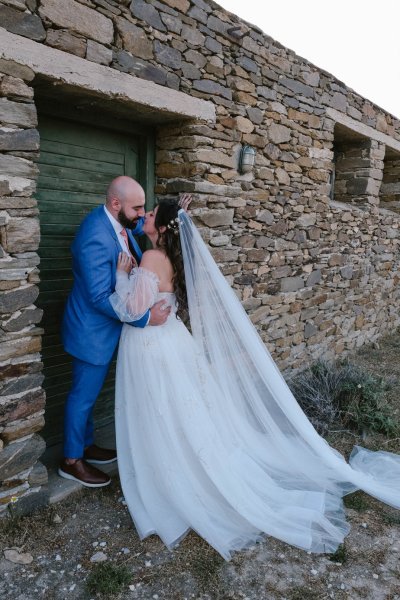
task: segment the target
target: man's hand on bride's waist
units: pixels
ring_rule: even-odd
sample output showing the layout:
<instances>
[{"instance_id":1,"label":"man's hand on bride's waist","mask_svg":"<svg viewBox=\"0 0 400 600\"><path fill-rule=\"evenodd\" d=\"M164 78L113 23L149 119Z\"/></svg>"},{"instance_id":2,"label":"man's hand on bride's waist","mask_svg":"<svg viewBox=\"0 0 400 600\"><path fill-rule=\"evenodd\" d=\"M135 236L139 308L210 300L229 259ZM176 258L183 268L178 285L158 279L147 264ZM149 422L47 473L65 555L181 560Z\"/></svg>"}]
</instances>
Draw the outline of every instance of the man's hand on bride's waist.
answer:
<instances>
[{"instance_id":1,"label":"man's hand on bride's waist","mask_svg":"<svg viewBox=\"0 0 400 600\"><path fill-rule=\"evenodd\" d=\"M154 305L150 310L150 319L148 324L156 326L164 324L170 314L171 310L171 306L168 306L166 300L161 300Z\"/></svg>"}]
</instances>

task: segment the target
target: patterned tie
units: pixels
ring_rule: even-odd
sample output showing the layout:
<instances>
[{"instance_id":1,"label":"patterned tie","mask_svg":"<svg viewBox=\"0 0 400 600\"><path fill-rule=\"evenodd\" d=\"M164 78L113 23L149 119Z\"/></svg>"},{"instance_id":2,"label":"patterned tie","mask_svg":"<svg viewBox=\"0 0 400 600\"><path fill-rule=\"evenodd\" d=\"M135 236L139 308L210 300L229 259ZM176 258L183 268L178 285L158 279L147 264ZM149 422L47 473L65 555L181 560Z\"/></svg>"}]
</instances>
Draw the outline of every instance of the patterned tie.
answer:
<instances>
[{"instance_id":1,"label":"patterned tie","mask_svg":"<svg viewBox=\"0 0 400 600\"><path fill-rule=\"evenodd\" d=\"M137 262L130 250L128 240L128 236L127 232L125 228L123 228L120 232L125 242L126 248L127 248L127 252L129 255L131 259L132 264L132 268L137 267Z\"/></svg>"}]
</instances>

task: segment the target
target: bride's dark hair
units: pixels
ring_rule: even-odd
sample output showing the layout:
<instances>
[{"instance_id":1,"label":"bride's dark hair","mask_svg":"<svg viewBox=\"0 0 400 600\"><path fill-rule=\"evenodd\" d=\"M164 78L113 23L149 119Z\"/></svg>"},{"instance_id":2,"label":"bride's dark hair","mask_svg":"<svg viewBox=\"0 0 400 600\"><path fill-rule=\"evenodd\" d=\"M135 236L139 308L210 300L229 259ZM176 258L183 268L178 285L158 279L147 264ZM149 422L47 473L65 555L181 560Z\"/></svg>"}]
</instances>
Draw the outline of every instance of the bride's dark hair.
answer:
<instances>
[{"instance_id":1,"label":"bride's dark hair","mask_svg":"<svg viewBox=\"0 0 400 600\"><path fill-rule=\"evenodd\" d=\"M158 233L157 246L164 249L172 265L174 274L173 279L174 292L176 296L177 304L177 315L186 323L188 319L188 305L185 280L183 260L182 252L179 233L179 227L177 219L179 208L178 200L170 199L164 199L159 201L154 223ZM166 227L165 231L160 232L160 227Z\"/></svg>"}]
</instances>

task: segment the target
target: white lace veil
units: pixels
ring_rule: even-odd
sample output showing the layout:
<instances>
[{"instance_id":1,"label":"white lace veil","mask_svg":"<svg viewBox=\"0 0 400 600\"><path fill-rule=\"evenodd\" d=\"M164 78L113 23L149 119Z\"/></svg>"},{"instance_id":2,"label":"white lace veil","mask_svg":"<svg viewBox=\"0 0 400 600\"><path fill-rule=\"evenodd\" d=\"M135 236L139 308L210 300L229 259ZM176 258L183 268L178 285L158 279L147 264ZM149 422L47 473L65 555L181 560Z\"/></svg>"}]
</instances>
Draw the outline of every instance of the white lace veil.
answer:
<instances>
[{"instance_id":1,"label":"white lace veil","mask_svg":"<svg viewBox=\"0 0 400 600\"><path fill-rule=\"evenodd\" d=\"M285 381L235 294L223 276L189 216L181 209L179 213L180 234L183 256L192 334L207 360L217 382L215 402L220 404L225 417L237 431L247 431L242 448L244 457L249 446L254 456L254 440L262 441L257 447L259 465L273 482L290 493L314 495L315 502L323 502L330 522L344 531L346 526L341 506L341 496L360 488L395 507L400 508L400 456L385 452L371 452L357 446L353 451L349 466L338 452L333 449L317 433L297 403ZM311 528L324 529L324 533L315 536L314 551L326 551L338 545L332 542L335 535L325 523L313 524Z\"/></svg>"}]
</instances>

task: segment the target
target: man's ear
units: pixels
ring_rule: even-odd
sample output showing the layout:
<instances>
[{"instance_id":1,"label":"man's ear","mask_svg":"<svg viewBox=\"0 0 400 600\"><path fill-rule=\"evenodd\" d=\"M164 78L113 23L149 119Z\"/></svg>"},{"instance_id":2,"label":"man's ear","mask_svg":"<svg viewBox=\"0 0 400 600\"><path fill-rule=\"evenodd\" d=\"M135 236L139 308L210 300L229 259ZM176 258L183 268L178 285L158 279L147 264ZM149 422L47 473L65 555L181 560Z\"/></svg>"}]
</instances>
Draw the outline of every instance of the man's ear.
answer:
<instances>
[{"instance_id":1,"label":"man's ear","mask_svg":"<svg viewBox=\"0 0 400 600\"><path fill-rule=\"evenodd\" d=\"M121 204L118 198L114 196L111 200L111 205L113 209L114 210L119 211L121 208Z\"/></svg>"}]
</instances>

